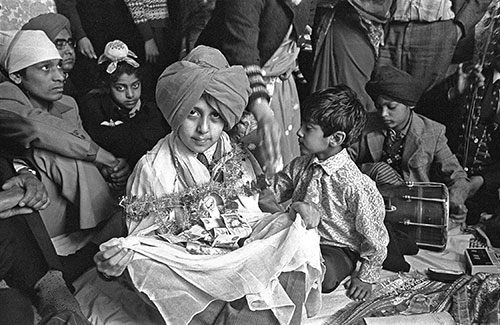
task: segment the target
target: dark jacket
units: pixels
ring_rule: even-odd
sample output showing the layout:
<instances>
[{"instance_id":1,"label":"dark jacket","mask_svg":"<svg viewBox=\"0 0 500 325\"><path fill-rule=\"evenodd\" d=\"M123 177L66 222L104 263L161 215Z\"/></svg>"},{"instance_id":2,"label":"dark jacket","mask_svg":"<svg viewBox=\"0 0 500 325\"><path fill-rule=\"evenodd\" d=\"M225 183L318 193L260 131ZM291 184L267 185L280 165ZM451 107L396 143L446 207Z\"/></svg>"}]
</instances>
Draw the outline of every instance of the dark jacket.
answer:
<instances>
[{"instance_id":1,"label":"dark jacket","mask_svg":"<svg viewBox=\"0 0 500 325\"><path fill-rule=\"evenodd\" d=\"M230 64L239 64L245 66L254 65L263 66L281 44L288 30L291 23L297 36L303 35L307 25L311 25L315 10L316 0L302 0L298 6L293 6L289 1L281 0L218 0L213 12L212 17L198 39L197 44L210 46L221 50Z\"/></svg>"},{"instance_id":2,"label":"dark jacket","mask_svg":"<svg viewBox=\"0 0 500 325\"><path fill-rule=\"evenodd\" d=\"M84 127L96 143L117 157L125 158L132 168L140 158L157 143L157 141L166 135L169 130L168 125L156 105L147 102L143 102L140 109L133 118L128 117L128 112L118 109L112 100L109 95L89 93L82 100L82 104L80 113ZM111 120L120 123L115 126L111 126Z\"/></svg>"}]
</instances>

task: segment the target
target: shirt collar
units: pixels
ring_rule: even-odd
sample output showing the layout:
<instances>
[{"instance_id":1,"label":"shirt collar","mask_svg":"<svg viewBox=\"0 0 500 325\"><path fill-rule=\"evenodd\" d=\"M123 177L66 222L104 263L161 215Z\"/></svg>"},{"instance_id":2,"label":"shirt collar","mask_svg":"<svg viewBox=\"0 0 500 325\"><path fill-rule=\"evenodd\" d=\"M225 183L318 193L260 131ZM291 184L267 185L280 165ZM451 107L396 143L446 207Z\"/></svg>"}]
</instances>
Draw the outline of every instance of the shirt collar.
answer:
<instances>
[{"instance_id":1,"label":"shirt collar","mask_svg":"<svg viewBox=\"0 0 500 325\"><path fill-rule=\"evenodd\" d=\"M494 70L493 77L493 84L496 81L500 79L500 72L496 70Z\"/></svg>"},{"instance_id":2,"label":"shirt collar","mask_svg":"<svg viewBox=\"0 0 500 325\"><path fill-rule=\"evenodd\" d=\"M309 160L308 168L313 165L318 165L330 176L345 165L351 159L346 149L344 148L338 153L322 161L320 161L315 155Z\"/></svg>"}]
</instances>

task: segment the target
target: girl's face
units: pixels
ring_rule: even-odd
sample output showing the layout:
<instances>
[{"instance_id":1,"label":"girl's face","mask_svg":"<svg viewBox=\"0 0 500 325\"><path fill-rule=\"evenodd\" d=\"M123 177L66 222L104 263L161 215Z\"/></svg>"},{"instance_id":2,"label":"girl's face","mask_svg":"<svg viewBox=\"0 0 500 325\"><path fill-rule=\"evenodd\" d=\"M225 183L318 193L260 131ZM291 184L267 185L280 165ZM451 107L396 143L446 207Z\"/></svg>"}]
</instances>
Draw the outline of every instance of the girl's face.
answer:
<instances>
[{"instance_id":1,"label":"girl's face","mask_svg":"<svg viewBox=\"0 0 500 325\"><path fill-rule=\"evenodd\" d=\"M219 139L222 133L225 123L221 115L216 110L209 106L205 99L201 98L194 106L184 121L179 127L177 132L180 139L186 147L195 153L202 153L215 144Z\"/></svg>"},{"instance_id":2,"label":"girl's face","mask_svg":"<svg viewBox=\"0 0 500 325\"><path fill-rule=\"evenodd\" d=\"M130 75L126 73L120 75L117 81L111 84L110 88L110 93L112 98L116 105L117 105L122 109L129 111L133 109L139 101L141 94L141 82L135 74Z\"/></svg>"}]
</instances>

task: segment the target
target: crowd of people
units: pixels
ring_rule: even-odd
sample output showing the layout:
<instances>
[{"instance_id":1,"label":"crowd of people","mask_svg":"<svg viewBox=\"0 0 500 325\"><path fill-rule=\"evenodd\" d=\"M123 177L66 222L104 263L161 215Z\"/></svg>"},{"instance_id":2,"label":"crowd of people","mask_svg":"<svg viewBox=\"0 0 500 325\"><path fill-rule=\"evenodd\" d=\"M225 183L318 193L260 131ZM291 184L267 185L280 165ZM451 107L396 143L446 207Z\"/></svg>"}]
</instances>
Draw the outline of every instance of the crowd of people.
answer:
<instances>
[{"instance_id":1,"label":"crowd of people","mask_svg":"<svg viewBox=\"0 0 500 325\"><path fill-rule=\"evenodd\" d=\"M345 283L347 296L359 302L368 298L383 268L393 271L409 271L403 255L418 251L410 234L404 234L405 250L397 248L402 229L385 220L386 205L379 188L415 182L442 182L449 191L449 228L476 224L496 213L500 203L500 1L428 0L299 0L139 1L55 0L58 13L46 13L30 19L19 31L0 32L0 186L0 276L10 288L1 290L0 318L10 324L33 324L36 316L41 324L89 324L72 293L72 282L91 267L104 279L139 284L167 323L214 324L297 324L316 314L321 306L321 297ZM50 238L77 231L90 235L72 255L58 257Z\"/></svg>"}]
</instances>

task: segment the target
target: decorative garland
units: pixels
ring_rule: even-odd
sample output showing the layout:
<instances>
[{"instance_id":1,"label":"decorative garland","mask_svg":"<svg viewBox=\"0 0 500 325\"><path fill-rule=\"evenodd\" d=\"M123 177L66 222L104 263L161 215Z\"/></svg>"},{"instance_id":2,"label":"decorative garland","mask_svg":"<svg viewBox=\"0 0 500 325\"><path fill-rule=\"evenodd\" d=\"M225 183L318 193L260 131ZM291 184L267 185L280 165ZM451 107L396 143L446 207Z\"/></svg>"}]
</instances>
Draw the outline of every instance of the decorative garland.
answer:
<instances>
[{"instance_id":1,"label":"decorative garland","mask_svg":"<svg viewBox=\"0 0 500 325\"><path fill-rule=\"evenodd\" d=\"M183 191L168 194L160 198L156 198L152 195L147 195L141 198L133 197L123 197L120 202L126 213L127 218L139 222L146 218L155 217L155 222L159 227L158 232L162 234L171 234L176 235L196 225L203 225L201 218L210 217L208 211L200 203L210 195L220 199L218 203L218 208L221 214L236 212L238 208L237 199L238 195L247 196L257 194L259 190L255 182L242 182L244 173L243 166L249 155L244 149L237 145L233 145L233 150L222 157L209 166L211 180L207 183L190 187ZM216 180L223 178L220 182Z\"/></svg>"}]
</instances>

